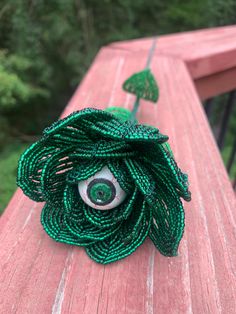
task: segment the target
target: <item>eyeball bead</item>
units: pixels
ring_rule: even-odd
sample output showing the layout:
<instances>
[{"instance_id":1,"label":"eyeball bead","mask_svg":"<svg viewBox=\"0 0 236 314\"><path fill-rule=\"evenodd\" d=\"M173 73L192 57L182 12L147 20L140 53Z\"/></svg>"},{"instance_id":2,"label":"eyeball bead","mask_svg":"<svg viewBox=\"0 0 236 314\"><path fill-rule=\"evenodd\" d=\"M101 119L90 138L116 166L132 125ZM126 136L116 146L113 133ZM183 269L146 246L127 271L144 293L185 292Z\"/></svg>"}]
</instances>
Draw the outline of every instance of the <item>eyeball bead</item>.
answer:
<instances>
[{"instance_id":1,"label":"eyeball bead","mask_svg":"<svg viewBox=\"0 0 236 314\"><path fill-rule=\"evenodd\" d=\"M78 183L78 190L83 201L89 206L95 209L102 210L108 210L116 207L122 203L125 199L127 194L120 186L117 180L111 172L107 166L105 166L98 172L93 176L89 178Z\"/></svg>"}]
</instances>

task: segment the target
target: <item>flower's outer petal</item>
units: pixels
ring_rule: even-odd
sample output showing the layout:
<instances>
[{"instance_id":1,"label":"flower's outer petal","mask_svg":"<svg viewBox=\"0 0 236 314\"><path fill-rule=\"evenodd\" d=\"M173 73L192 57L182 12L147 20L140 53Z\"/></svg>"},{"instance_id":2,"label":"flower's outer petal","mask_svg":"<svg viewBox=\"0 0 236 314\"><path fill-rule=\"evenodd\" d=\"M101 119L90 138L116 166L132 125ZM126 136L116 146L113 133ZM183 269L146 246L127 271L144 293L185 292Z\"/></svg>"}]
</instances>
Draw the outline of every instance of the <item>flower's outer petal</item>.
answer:
<instances>
[{"instance_id":1,"label":"flower's outer petal","mask_svg":"<svg viewBox=\"0 0 236 314\"><path fill-rule=\"evenodd\" d=\"M95 159L94 158L91 160L81 161L81 163L70 171L67 176L67 182L70 184L78 184L79 181L85 180L91 177L102 169L106 164L103 160Z\"/></svg>"},{"instance_id":2,"label":"flower's outer petal","mask_svg":"<svg viewBox=\"0 0 236 314\"><path fill-rule=\"evenodd\" d=\"M129 171L132 178L139 189L143 194L145 198L150 204L151 205L155 204L155 195L157 192L157 184L154 179L155 179L148 170L141 162L137 162L136 160L130 159L126 158L128 159L125 159L125 163Z\"/></svg>"},{"instance_id":3,"label":"flower's outer petal","mask_svg":"<svg viewBox=\"0 0 236 314\"><path fill-rule=\"evenodd\" d=\"M184 200L189 201L191 200L191 194L188 188L188 178L186 174L181 171L170 152L161 145L156 144L151 146L146 145L145 148L147 153L141 158L149 169L151 169L157 176L164 173L166 177L170 180L173 186L177 191L179 196L183 198Z\"/></svg>"},{"instance_id":4,"label":"flower's outer petal","mask_svg":"<svg viewBox=\"0 0 236 314\"><path fill-rule=\"evenodd\" d=\"M158 129L151 126L144 125L140 124L135 124L129 121L122 122L114 117L114 119L105 123L100 121L95 123L84 121L82 122L85 128L85 123L87 123L87 127L92 131L101 136L105 138L109 138L115 140L123 140L129 142L150 142L163 143L167 141L169 137L160 133Z\"/></svg>"},{"instance_id":5,"label":"flower's outer petal","mask_svg":"<svg viewBox=\"0 0 236 314\"><path fill-rule=\"evenodd\" d=\"M127 193L129 193L133 190L134 186L134 182L128 171L124 161L120 160L108 160L107 165L110 170L113 174L117 180L122 189Z\"/></svg>"},{"instance_id":6,"label":"flower's outer petal","mask_svg":"<svg viewBox=\"0 0 236 314\"><path fill-rule=\"evenodd\" d=\"M163 178L163 183L158 184L158 197L156 205L153 209L153 217L149 235L154 244L163 255L168 256L176 256L179 244L184 232L184 210L180 199L177 193L171 184L165 182L165 178Z\"/></svg>"},{"instance_id":7,"label":"flower's outer petal","mask_svg":"<svg viewBox=\"0 0 236 314\"><path fill-rule=\"evenodd\" d=\"M65 215L67 215L72 222L80 224L86 223L86 218L83 211L84 202L78 193L78 190L76 186L73 186L67 185L64 191L64 194L63 199Z\"/></svg>"},{"instance_id":8,"label":"flower's outer petal","mask_svg":"<svg viewBox=\"0 0 236 314\"><path fill-rule=\"evenodd\" d=\"M114 117L113 115L105 111L97 109L89 108L85 108L85 109L78 111L76 111L66 117L55 122L49 127L44 130L43 134L46 136L51 136L55 134L59 131L61 133L62 130L68 130L69 132L69 137L71 134L70 130L74 130L75 132L79 129L81 133L82 128L81 127L84 123L85 121L85 125L92 123L92 124L101 121L99 122L106 121L111 121L115 118Z\"/></svg>"},{"instance_id":9,"label":"flower's outer petal","mask_svg":"<svg viewBox=\"0 0 236 314\"><path fill-rule=\"evenodd\" d=\"M145 201L140 201L141 207L137 206L136 210L131 214L134 216L123 223L119 233L102 241L93 244L87 247L86 250L87 254L94 260L99 263L106 264L119 260L129 255L135 251L144 241L149 232L151 219L151 209L146 207L147 205Z\"/></svg>"},{"instance_id":10,"label":"flower's outer petal","mask_svg":"<svg viewBox=\"0 0 236 314\"><path fill-rule=\"evenodd\" d=\"M76 153L76 147L86 145L89 151L89 145L93 145L86 131L80 128L80 121L86 118L88 121L93 123L101 121L110 121L114 119L113 115L102 110L90 109L88 108L74 113L67 117L56 122L44 130L42 138L37 142L31 145L22 155L19 162L17 177L17 185L22 188L23 192L32 199L36 201L44 201L43 192L42 194L40 178L42 170L49 157L50 157L59 151L70 147L70 154L74 153L73 157L75 161L79 158L83 158L84 152Z\"/></svg>"},{"instance_id":11,"label":"flower's outer petal","mask_svg":"<svg viewBox=\"0 0 236 314\"><path fill-rule=\"evenodd\" d=\"M56 151L48 158L41 172L41 179L40 177L41 185L41 190L45 201L52 202L56 204L61 203L63 199L63 193L65 188L66 180L67 175L75 164L74 160L70 157L69 152L70 154L70 148L66 147L66 148Z\"/></svg>"},{"instance_id":12,"label":"flower's outer petal","mask_svg":"<svg viewBox=\"0 0 236 314\"><path fill-rule=\"evenodd\" d=\"M45 230L51 237L57 241L69 244L72 244L80 246L87 246L110 237L114 234L117 233L121 226L121 222L119 222L113 227L100 228L91 224L89 220L87 220L84 214L82 207L85 205L78 194L78 192L75 188L75 186L67 186L64 193L64 206L58 206L55 204L48 202L44 207L41 214L41 222Z\"/></svg>"},{"instance_id":13,"label":"flower's outer petal","mask_svg":"<svg viewBox=\"0 0 236 314\"><path fill-rule=\"evenodd\" d=\"M65 222L66 225L69 231L76 236L81 240L86 240L87 242L92 241L100 241L110 236L119 230L120 227L122 222L118 221L115 225L110 226L110 225L102 227L102 228L94 224L85 216L84 211L85 211L83 207L87 206L82 200L79 194L78 189L74 186L67 186L64 193Z\"/></svg>"},{"instance_id":14,"label":"flower's outer petal","mask_svg":"<svg viewBox=\"0 0 236 314\"><path fill-rule=\"evenodd\" d=\"M180 197L172 182L164 172L159 172L158 175L150 169L146 167L141 163L134 160L127 159L126 164L130 172L138 187L153 210L153 218L149 235L152 240L161 253L168 256L173 256L177 254L178 246L183 234L184 228L184 212Z\"/></svg>"},{"instance_id":15,"label":"flower's outer petal","mask_svg":"<svg viewBox=\"0 0 236 314\"><path fill-rule=\"evenodd\" d=\"M63 148L67 146L76 147L84 145L92 144L92 142L89 137L85 134L85 132L79 129L72 128L68 127L68 128L62 130L58 130L58 133L55 133L49 136L50 135L45 135L41 138L45 141L45 145L49 145L55 147L56 149Z\"/></svg>"},{"instance_id":16,"label":"flower's outer petal","mask_svg":"<svg viewBox=\"0 0 236 314\"><path fill-rule=\"evenodd\" d=\"M66 215L65 217L64 209L60 207L55 206L55 205L50 203L46 203L41 213L41 222L45 231L50 237L59 242L76 245L79 246L85 246L93 243L96 241L89 239L82 239L75 234L70 232L70 230L65 219Z\"/></svg>"},{"instance_id":17,"label":"flower's outer petal","mask_svg":"<svg viewBox=\"0 0 236 314\"><path fill-rule=\"evenodd\" d=\"M35 201L40 202L44 201L43 192L42 194L40 179L42 170L44 166L47 161L55 152L55 148L50 146L44 147L42 140L41 140L31 145L31 146L24 152L20 158L18 165L17 184L20 188L21 187L25 194Z\"/></svg>"},{"instance_id":18,"label":"flower's outer petal","mask_svg":"<svg viewBox=\"0 0 236 314\"><path fill-rule=\"evenodd\" d=\"M100 228L91 224L88 220L87 220L81 224L79 224L73 220L71 219L69 215L66 215L65 218L66 224L69 231L81 241L86 241L87 243L96 241L95 242L103 240L111 236L112 236L118 232L121 226L120 222L114 226L110 226L105 228Z\"/></svg>"},{"instance_id":19,"label":"flower's outer petal","mask_svg":"<svg viewBox=\"0 0 236 314\"><path fill-rule=\"evenodd\" d=\"M97 138L96 142L91 144L92 143L84 143L84 144L80 146L74 147L74 154L70 155L82 158L101 158L105 159L110 158L120 158L128 156L133 156L137 155L137 151L134 150L131 145L130 145L124 141L119 142L117 141L112 141L108 139L99 140L99 138Z\"/></svg>"},{"instance_id":20,"label":"flower's outer petal","mask_svg":"<svg viewBox=\"0 0 236 314\"><path fill-rule=\"evenodd\" d=\"M97 210L86 205L83 207L85 216L90 223L101 228L112 226L113 226L122 221L127 219L136 205L136 203L138 199L138 192L136 187L134 191L122 204L117 207L107 211Z\"/></svg>"}]
</instances>

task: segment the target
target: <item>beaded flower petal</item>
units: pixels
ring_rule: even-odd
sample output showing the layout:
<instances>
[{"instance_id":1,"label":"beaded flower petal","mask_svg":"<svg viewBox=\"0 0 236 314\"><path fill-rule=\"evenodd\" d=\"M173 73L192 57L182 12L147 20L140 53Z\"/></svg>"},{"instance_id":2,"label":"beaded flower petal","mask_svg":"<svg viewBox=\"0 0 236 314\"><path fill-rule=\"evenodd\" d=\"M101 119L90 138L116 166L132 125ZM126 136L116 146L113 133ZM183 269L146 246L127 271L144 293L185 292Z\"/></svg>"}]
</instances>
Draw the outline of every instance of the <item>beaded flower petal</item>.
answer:
<instances>
[{"instance_id":1,"label":"beaded flower petal","mask_svg":"<svg viewBox=\"0 0 236 314\"><path fill-rule=\"evenodd\" d=\"M180 198L190 201L190 193L188 189L187 175L181 172L166 145L168 138L153 127L132 122L106 111L88 108L74 113L58 121L45 130L41 139L29 147L21 157L19 162L17 183L24 193L37 202L46 202L41 215L41 222L48 235L57 241L85 247L88 255L97 262L104 264L116 261L129 255L141 245L148 235L162 255L175 256L184 231L184 211ZM127 194L125 200L116 207L105 211L88 206L81 197L78 190L78 183L91 177L107 166L122 189Z\"/></svg>"}]
</instances>

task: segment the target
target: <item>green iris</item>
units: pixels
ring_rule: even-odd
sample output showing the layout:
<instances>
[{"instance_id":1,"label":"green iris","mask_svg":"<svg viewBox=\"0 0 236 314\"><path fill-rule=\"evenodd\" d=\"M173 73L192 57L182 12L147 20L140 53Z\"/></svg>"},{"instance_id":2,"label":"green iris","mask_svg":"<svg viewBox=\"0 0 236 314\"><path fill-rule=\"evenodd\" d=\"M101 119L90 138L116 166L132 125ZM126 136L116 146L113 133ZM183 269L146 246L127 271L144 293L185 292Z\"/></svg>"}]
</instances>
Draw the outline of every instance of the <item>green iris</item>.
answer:
<instances>
[{"instance_id":1,"label":"green iris","mask_svg":"<svg viewBox=\"0 0 236 314\"><path fill-rule=\"evenodd\" d=\"M114 199L116 194L116 190L114 184L113 186L112 182L106 179L98 178L100 179L95 179L89 183L87 191L87 194L89 198L94 204L102 206L105 205L110 204Z\"/></svg>"}]
</instances>

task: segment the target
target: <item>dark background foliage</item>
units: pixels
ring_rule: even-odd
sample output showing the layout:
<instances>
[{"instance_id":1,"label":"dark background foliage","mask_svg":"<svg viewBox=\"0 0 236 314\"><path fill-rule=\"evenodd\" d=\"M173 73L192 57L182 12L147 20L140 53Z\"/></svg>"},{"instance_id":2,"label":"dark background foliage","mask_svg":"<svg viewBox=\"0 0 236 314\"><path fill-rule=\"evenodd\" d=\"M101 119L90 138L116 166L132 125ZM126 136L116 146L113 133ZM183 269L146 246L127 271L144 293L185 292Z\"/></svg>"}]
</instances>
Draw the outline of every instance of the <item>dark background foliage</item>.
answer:
<instances>
[{"instance_id":1,"label":"dark background foliage","mask_svg":"<svg viewBox=\"0 0 236 314\"><path fill-rule=\"evenodd\" d=\"M0 170L0 210L4 208L15 188L15 177L17 160L19 155L29 143L35 140L45 126L57 118L88 68L96 53L101 46L114 41L190 30L232 24L236 22L236 0L191 0L187 1L173 0L166 1L158 0L85 0L0 0Z\"/></svg>"}]
</instances>

